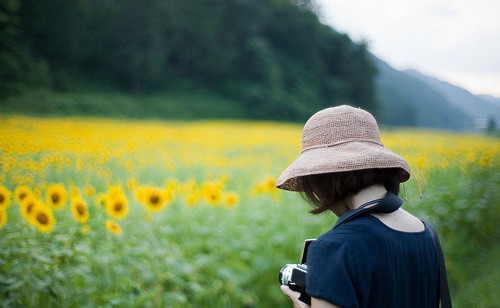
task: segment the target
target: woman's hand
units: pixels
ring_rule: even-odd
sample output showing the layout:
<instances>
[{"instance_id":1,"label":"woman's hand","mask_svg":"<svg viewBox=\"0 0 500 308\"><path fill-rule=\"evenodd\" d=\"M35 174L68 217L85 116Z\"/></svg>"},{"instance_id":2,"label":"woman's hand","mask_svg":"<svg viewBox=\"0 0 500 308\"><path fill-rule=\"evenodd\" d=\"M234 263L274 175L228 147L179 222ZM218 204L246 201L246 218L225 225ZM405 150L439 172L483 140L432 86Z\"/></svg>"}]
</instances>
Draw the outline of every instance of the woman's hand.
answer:
<instances>
[{"instance_id":1,"label":"woman's hand","mask_svg":"<svg viewBox=\"0 0 500 308\"><path fill-rule=\"evenodd\" d=\"M282 292L286 295L292 300L294 308L309 308L310 306L303 302L299 300L300 294L300 292L297 292L292 290L287 286L282 285L281 288Z\"/></svg>"},{"instance_id":2,"label":"woman's hand","mask_svg":"<svg viewBox=\"0 0 500 308\"><path fill-rule=\"evenodd\" d=\"M311 306L299 300L300 293L292 290L287 286L282 285L281 288L282 292L290 298L293 302L294 308L310 308ZM332 304L324 300L318 299L313 297L312 300L312 306L316 308L342 308L340 307Z\"/></svg>"}]
</instances>

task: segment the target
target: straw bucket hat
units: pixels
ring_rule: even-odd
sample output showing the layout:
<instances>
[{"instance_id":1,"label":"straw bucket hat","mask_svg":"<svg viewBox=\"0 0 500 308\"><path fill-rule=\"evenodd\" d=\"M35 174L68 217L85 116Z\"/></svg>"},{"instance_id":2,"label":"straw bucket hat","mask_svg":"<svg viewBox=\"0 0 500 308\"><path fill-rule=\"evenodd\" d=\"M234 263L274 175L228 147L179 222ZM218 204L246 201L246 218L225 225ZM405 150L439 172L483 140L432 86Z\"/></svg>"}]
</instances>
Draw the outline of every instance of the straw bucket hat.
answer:
<instances>
[{"instance_id":1,"label":"straw bucket hat","mask_svg":"<svg viewBox=\"0 0 500 308\"><path fill-rule=\"evenodd\" d=\"M276 186L281 189L295 191L302 191L298 177L309 175L370 169L381 168L400 168L400 182L404 182L409 179L411 172L409 165L405 159L385 148L381 141L376 119L366 111L346 105L341 106L328 108L315 113L306 123L302 133L302 151L300 155L278 178Z\"/></svg>"}]
</instances>

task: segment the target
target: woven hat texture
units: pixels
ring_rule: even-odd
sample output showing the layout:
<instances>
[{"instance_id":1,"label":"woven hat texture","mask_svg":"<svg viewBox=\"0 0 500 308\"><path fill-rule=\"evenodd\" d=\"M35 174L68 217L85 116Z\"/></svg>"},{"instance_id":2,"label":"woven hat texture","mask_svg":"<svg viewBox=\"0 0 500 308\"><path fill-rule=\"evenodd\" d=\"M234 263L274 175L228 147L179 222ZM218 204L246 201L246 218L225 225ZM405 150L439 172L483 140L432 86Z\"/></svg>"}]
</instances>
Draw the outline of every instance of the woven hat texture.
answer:
<instances>
[{"instance_id":1,"label":"woven hat texture","mask_svg":"<svg viewBox=\"0 0 500 308\"><path fill-rule=\"evenodd\" d=\"M302 153L279 177L276 186L281 189L296 191L302 191L298 177L309 175L379 168L400 168L400 182L408 181L411 172L408 164L405 159L385 148L381 141L376 119L366 111L346 105L341 106L328 108L315 113L306 123L302 133Z\"/></svg>"}]
</instances>

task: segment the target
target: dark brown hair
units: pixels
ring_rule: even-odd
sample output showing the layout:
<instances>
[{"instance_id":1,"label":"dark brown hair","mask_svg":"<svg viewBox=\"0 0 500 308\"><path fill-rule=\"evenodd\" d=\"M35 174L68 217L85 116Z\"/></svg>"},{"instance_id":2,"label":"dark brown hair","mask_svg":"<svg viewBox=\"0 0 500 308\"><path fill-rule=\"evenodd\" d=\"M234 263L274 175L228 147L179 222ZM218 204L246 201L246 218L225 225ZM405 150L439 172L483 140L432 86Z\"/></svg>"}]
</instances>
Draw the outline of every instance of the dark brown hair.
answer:
<instances>
[{"instance_id":1,"label":"dark brown hair","mask_svg":"<svg viewBox=\"0 0 500 308\"><path fill-rule=\"evenodd\" d=\"M314 214L318 214L328 210L332 210L337 202L342 200L349 196L357 193L366 187L376 184L384 185L387 190L397 195L399 194L400 172L399 168L389 168L385 169L369 169L353 171L322 174L304 176L299 178L304 192L301 192L302 197L308 201L313 208L310 212Z\"/></svg>"}]
</instances>

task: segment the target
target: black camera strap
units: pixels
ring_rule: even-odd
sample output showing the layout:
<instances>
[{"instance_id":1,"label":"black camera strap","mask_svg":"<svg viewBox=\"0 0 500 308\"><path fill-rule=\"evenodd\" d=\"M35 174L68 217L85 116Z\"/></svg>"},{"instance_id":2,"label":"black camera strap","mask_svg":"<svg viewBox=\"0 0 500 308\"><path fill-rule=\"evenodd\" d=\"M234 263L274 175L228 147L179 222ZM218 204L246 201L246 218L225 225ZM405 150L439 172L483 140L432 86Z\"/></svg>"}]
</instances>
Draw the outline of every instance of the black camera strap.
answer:
<instances>
[{"instance_id":1,"label":"black camera strap","mask_svg":"<svg viewBox=\"0 0 500 308\"><path fill-rule=\"evenodd\" d=\"M358 208L350 211L346 213L339 218L335 224L333 228L336 228L345 223L359 216L369 213L390 213L395 211L400 208L404 201L392 192L387 192L387 195L382 199L378 199L370 201L362 205Z\"/></svg>"}]
</instances>

